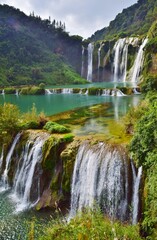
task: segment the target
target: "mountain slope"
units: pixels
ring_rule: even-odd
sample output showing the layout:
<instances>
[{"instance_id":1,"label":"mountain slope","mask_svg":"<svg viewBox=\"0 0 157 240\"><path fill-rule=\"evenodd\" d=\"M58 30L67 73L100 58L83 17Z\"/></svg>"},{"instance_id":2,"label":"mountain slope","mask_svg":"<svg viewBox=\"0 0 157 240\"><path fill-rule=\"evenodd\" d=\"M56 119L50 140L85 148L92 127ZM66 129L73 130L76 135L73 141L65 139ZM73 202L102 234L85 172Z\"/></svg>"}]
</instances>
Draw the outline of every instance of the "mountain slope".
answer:
<instances>
[{"instance_id":1,"label":"mountain slope","mask_svg":"<svg viewBox=\"0 0 157 240\"><path fill-rule=\"evenodd\" d=\"M47 84L63 84L84 81L75 71L80 72L81 66L81 52L82 38L78 36L70 36L65 30L64 23L47 20L43 20L38 16L27 16L19 10L5 5L0 5L0 78L0 85L34 84L37 84L44 81Z\"/></svg>"},{"instance_id":2,"label":"mountain slope","mask_svg":"<svg viewBox=\"0 0 157 240\"><path fill-rule=\"evenodd\" d=\"M95 32L92 36L90 40L93 41L112 38L117 37L123 37L133 35L142 35L147 33L152 24L157 18L157 1L155 0L138 0L138 2L130 7L126 9L123 10L122 13L118 14L114 20L110 22L110 23L109 27L104 28Z\"/></svg>"}]
</instances>

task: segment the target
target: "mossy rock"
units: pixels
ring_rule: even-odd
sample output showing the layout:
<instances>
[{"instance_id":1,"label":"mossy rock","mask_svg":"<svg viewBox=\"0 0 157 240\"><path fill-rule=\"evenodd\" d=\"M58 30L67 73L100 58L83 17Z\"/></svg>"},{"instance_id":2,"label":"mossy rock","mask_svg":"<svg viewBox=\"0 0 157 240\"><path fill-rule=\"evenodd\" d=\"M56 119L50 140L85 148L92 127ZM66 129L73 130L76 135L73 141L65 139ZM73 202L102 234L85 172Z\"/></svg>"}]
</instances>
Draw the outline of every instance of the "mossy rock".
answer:
<instances>
[{"instance_id":1,"label":"mossy rock","mask_svg":"<svg viewBox=\"0 0 157 240\"><path fill-rule=\"evenodd\" d=\"M16 93L16 89L12 87L13 88L4 88L5 95L6 94L15 94Z\"/></svg>"},{"instance_id":2,"label":"mossy rock","mask_svg":"<svg viewBox=\"0 0 157 240\"><path fill-rule=\"evenodd\" d=\"M70 129L64 126L54 122L50 121L49 121L45 124L44 129L51 133L66 133L70 132Z\"/></svg>"},{"instance_id":3,"label":"mossy rock","mask_svg":"<svg viewBox=\"0 0 157 240\"><path fill-rule=\"evenodd\" d=\"M72 143L68 144L66 148L62 151L61 156L62 161L63 165L63 169L62 184L62 189L64 193L70 193L73 170L76 157L79 146L81 143L81 141L80 140L74 139L74 141Z\"/></svg>"},{"instance_id":4,"label":"mossy rock","mask_svg":"<svg viewBox=\"0 0 157 240\"><path fill-rule=\"evenodd\" d=\"M60 160L60 155L61 153L64 149L66 145L66 140L64 140L64 136L57 136L51 135L45 142L42 150L43 152L42 167L45 169L53 171L56 165Z\"/></svg>"}]
</instances>

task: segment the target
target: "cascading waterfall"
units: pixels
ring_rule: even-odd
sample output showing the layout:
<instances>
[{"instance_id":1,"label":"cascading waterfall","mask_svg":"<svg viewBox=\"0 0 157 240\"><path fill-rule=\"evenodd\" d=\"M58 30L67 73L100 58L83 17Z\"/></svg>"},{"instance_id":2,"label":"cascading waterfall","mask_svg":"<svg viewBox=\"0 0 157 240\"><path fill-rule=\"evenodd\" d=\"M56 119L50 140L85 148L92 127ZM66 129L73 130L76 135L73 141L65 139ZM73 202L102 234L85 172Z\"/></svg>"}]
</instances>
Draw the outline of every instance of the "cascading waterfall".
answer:
<instances>
[{"instance_id":1,"label":"cascading waterfall","mask_svg":"<svg viewBox=\"0 0 157 240\"><path fill-rule=\"evenodd\" d=\"M113 64L114 74L114 82L117 82L119 80L120 74L120 68L119 68L121 60L121 56L125 45L125 40L127 39L119 39L115 44L114 49L113 47L114 53L114 60Z\"/></svg>"},{"instance_id":2,"label":"cascading waterfall","mask_svg":"<svg viewBox=\"0 0 157 240\"><path fill-rule=\"evenodd\" d=\"M81 77L85 76L84 75L84 55L85 49L83 45L82 48L82 59L81 72Z\"/></svg>"},{"instance_id":3,"label":"cascading waterfall","mask_svg":"<svg viewBox=\"0 0 157 240\"><path fill-rule=\"evenodd\" d=\"M90 82L92 82L92 78L93 66L93 56L94 44L93 43L89 43L88 46L88 67L87 80Z\"/></svg>"},{"instance_id":4,"label":"cascading waterfall","mask_svg":"<svg viewBox=\"0 0 157 240\"><path fill-rule=\"evenodd\" d=\"M132 218L132 224L137 224L138 220L138 214L139 198L139 189L142 173L142 167L143 166L139 167L137 175L136 174L135 168L133 164L134 163L131 163L133 174L134 187L133 192L132 207L133 205Z\"/></svg>"},{"instance_id":5,"label":"cascading waterfall","mask_svg":"<svg viewBox=\"0 0 157 240\"><path fill-rule=\"evenodd\" d=\"M4 152L4 148L2 146L2 150L0 158L0 171L1 173L2 163L3 165Z\"/></svg>"},{"instance_id":6,"label":"cascading waterfall","mask_svg":"<svg viewBox=\"0 0 157 240\"><path fill-rule=\"evenodd\" d=\"M104 45L103 43L100 43L100 47L98 49L98 81L99 79L99 70L101 63L101 50Z\"/></svg>"},{"instance_id":7,"label":"cascading waterfall","mask_svg":"<svg viewBox=\"0 0 157 240\"><path fill-rule=\"evenodd\" d=\"M14 139L14 140L10 149L7 155L6 160L6 166L4 172L2 176L2 186L6 191L9 187L8 178L8 173L10 169L10 166L11 160L15 147L21 136L21 133L18 133Z\"/></svg>"},{"instance_id":8,"label":"cascading waterfall","mask_svg":"<svg viewBox=\"0 0 157 240\"><path fill-rule=\"evenodd\" d=\"M73 173L71 195L71 208L69 218L73 217L79 211L83 210L83 208L92 208L95 204L99 206L106 215L113 219L119 219L123 221L129 220L132 221L130 218L131 214L130 206L133 204L133 208L137 210L139 205L139 200L137 200L140 178L142 173L140 169L137 176L132 170L130 161L127 157L123 150L115 147L110 147L104 143L100 143L94 146L90 146L87 141L80 146L77 155ZM132 181L133 178L136 177L136 181ZM137 214L135 222L138 220ZM135 214L135 210L133 210L133 215Z\"/></svg>"},{"instance_id":9,"label":"cascading waterfall","mask_svg":"<svg viewBox=\"0 0 157 240\"><path fill-rule=\"evenodd\" d=\"M36 167L41 162L42 158L42 147L47 137L47 135L44 137L43 135L42 137L38 136L33 142L29 140L27 142L24 148L20 158L13 182L13 192L12 196L14 200L18 203L16 210L17 212L28 208L32 205L30 197L31 193L31 188L33 183L33 179ZM34 204L39 200L40 192L40 174L38 173L36 177L36 196L34 200Z\"/></svg>"},{"instance_id":10,"label":"cascading waterfall","mask_svg":"<svg viewBox=\"0 0 157 240\"><path fill-rule=\"evenodd\" d=\"M137 83L140 73L141 69L143 65L144 55L144 48L148 41L148 38L146 38L141 45L137 54L133 67L131 73L132 71L131 78L131 82L136 83Z\"/></svg>"},{"instance_id":11,"label":"cascading waterfall","mask_svg":"<svg viewBox=\"0 0 157 240\"><path fill-rule=\"evenodd\" d=\"M79 150L76 159L73 175L71 195L71 206L70 217L74 216L77 211L81 211L85 207L93 207L94 203L98 204L109 217L113 218L117 218L123 220L127 219L129 210L128 207L128 188L126 191L126 187L128 186L128 176L126 164L125 159L116 149L110 150L104 143L100 143L94 147L91 147L86 143L79 147Z\"/></svg>"}]
</instances>

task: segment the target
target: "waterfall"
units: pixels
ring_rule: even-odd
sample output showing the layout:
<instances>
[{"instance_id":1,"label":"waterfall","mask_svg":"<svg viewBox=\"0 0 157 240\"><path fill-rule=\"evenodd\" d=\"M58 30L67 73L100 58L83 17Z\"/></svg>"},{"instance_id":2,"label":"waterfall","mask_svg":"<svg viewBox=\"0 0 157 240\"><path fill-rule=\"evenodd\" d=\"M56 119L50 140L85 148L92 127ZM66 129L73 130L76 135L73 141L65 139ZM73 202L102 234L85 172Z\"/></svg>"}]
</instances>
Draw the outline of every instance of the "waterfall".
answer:
<instances>
[{"instance_id":1,"label":"waterfall","mask_svg":"<svg viewBox=\"0 0 157 240\"><path fill-rule=\"evenodd\" d=\"M21 136L21 133L18 133L14 139L14 140L8 153L6 159L6 164L4 172L2 176L2 183L3 187L7 190L9 188L8 177L8 173L10 169L10 165L12 156L14 152L15 147Z\"/></svg>"},{"instance_id":2,"label":"waterfall","mask_svg":"<svg viewBox=\"0 0 157 240\"><path fill-rule=\"evenodd\" d=\"M127 71L127 65L128 51L128 44L125 44L122 55L122 60L120 66L120 71L122 75L122 82L125 82L126 81Z\"/></svg>"},{"instance_id":3,"label":"waterfall","mask_svg":"<svg viewBox=\"0 0 157 240\"><path fill-rule=\"evenodd\" d=\"M84 75L84 55L85 49L83 45L82 48L82 59L81 72L81 77L85 76Z\"/></svg>"},{"instance_id":4,"label":"waterfall","mask_svg":"<svg viewBox=\"0 0 157 240\"><path fill-rule=\"evenodd\" d=\"M93 66L93 56L94 44L93 43L89 43L88 46L88 67L87 80L90 82L92 82L92 78Z\"/></svg>"},{"instance_id":5,"label":"waterfall","mask_svg":"<svg viewBox=\"0 0 157 240\"><path fill-rule=\"evenodd\" d=\"M114 82L117 82L119 80L120 74L120 68L119 68L121 60L121 55L122 55L125 44L126 39L119 39L115 44L114 49L113 47L114 53L114 60L113 64L114 74ZM124 60L124 57L123 58Z\"/></svg>"},{"instance_id":6,"label":"waterfall","mask_svg":"<svg viewBox=\"0 0 157 240\"><path fill-rule=\"evenodd\" d=\"M81 211L84 207L88 207L93 208L94 203L98 204L101 208L107 215L113 219L116 218L123 220L128 219L128 214L129 210L128 205L128 188L129 183L128 182L127 161L123 155L116 149L111 149L106 145L104 143L100 143L92 147L87 143L83 143L80 147L78 151L74 168L72 183L71 196L71 206L70 217L73 217L77 211Z\"/></svg>"},{"instance_id":7,"label":"waterfall","mask_svg":"<svg viewBox=\"0 0 157 240\"><path fill-rule=\"evenodd\" d=\"M132 69L131 82L136 83L138 80L142 66L143 66L144 52L144 48L148 41L148 39L146 38L141 45L138 51L134 64Z\"/></svg>"},{"instance_id":8,"label":"waterfall","mask_svg":"<svg viewBox=\"0 0 157 240\"><path fill-rule=\"evenodd\" d=\"M4 152L4 148L2 146L2 150L0 158L0 171L1 173L2 163L3 165Z\"/></svg>"},{"instance_id":9,"label":"waterfall","mask_svg":"<svg viewBox=\"0 0 157 240\"><path fill-rule=\"evenodd\" d=\"M28 140L22 152L18 165L13 182L13 194L12 196L14 200L18 202L16 210L17 212L26 209L32 205L31 200L31 190L34 178L35 170L38 164L41 162L42 158L42 147L44 143L46 138L42 136L42 137L38 136L34 141L30 140ZM35 192L36 191L34 202L35 203L39 200L40 192L40 175L39 172L36 176Z\"/></svg>"},{"instance_id":10,"label":"waterfall","mask_svg":"<svg viewBox=\"0 0 157 240\"><path fill-rule=\"evenodd\" d=\"M104 45L103 43L100 43L100 47L98 49L98 82L99 80L99 70L101 63L101 50Z\"/></svg>"},{"instance_id":11,"label":"waterfall","mask_svg":"<svg viewBox=\"0 0 157 240\"><path fill-rule=\"evenodd\" d=\"M65 94L72 94L73 93L73 89L71 88L64 88L63 90L62 88L62 93Z\"/></svg>"},{"instance_id":12,"label":"waterfall","mask_svg":"<svg viewBox=\"0 0 157 240\"><path fill-rule=\"evenodd\" d=\"M49 89L45 89L45 94L49 94L48 95L52 94L52 93Z\"/></svg>"},{"instance_id":13,"label":"waterfall","mask_svg":"<svg viewBox=\"0 0 157 240\"><path fill-rule=\"evenodd\" d=\"M135 168L132 162L131 163L133 174L133 180L134 184L132 185L134 185L133 194L132 205L133 209L132 214L132 224L137 224L138 220L138 215L139 199L139 189L142 173L142 167L143 166L139 167L138 172L136 177L136 173Z\"/></svg>"}]
</instances>

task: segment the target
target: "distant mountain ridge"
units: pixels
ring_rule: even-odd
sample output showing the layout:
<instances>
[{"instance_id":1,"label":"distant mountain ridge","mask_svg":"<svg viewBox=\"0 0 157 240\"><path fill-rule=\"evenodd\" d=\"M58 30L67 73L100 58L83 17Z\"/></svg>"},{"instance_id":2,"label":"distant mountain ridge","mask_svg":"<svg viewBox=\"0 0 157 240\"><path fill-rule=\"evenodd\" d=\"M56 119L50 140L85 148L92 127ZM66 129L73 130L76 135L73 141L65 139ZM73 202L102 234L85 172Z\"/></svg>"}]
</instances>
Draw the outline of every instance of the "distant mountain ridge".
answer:
<instances>
[{"instance_id":1,"label":"distant mountain ridge","mask_svg":"<svg viewBox=\"0 0 157 240\"><path fill-rule=\"evenodd\" d=\"M43 20L38 16L33 15L29 16L26 15L18 9L16 9L7 5L0 5L0 78L0 85L38 84L42 82L46 84L60 84L75 83L84 81L79 74L81 70L82 37L78 36L70 36L65 30L65 24L60 22L52 21L49 19Z\"/></svg>"},{"instance_id":2,"label":"distant mountain ridge","mask_svg":"<svg viewBox=\"0 0 157 240\"><path fill-rule=\"evenodd\" d=\"M107 39L130 36L133 35L142 35L146 34L154 21L157 20L157 1L155 0L138 0L138 2L130 7L127 8L122 11L122 13L119 13L114 20L110 22L109 26L97 31L91 36L90 41L95 41L100 40Z\"/></svg>"}]
</instances>

